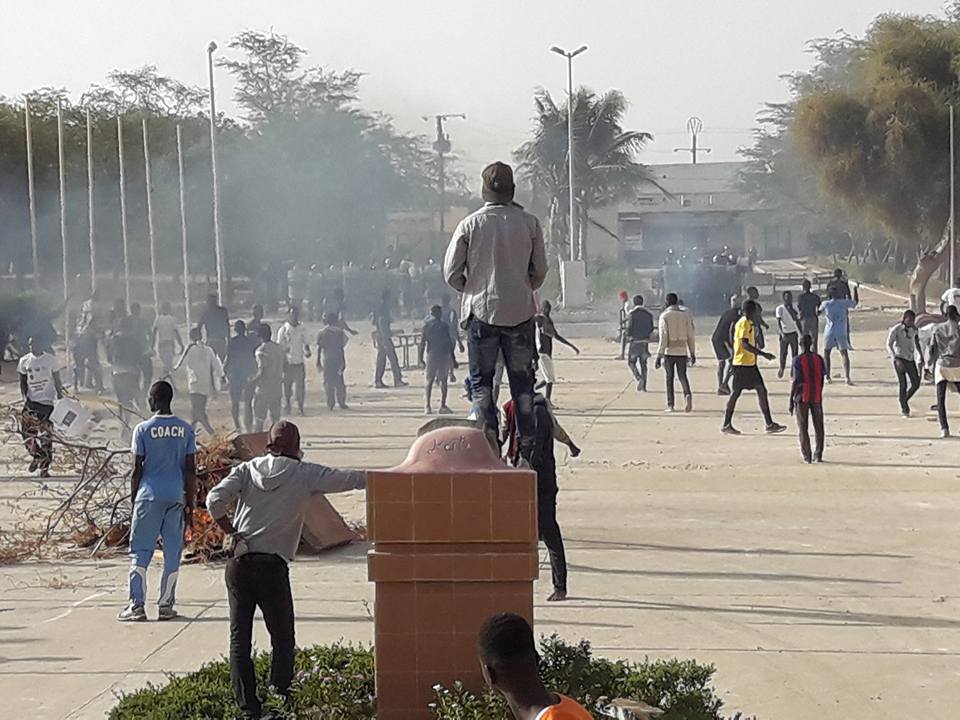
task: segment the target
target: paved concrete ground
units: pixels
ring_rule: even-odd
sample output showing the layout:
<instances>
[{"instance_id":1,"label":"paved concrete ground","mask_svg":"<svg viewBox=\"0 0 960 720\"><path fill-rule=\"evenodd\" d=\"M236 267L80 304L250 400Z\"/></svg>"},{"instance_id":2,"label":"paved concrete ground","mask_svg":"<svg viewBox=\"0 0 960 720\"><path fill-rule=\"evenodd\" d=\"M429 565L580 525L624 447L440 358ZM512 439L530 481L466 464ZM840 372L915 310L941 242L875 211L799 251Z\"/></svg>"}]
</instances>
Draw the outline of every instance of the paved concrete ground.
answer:
<instances>
[{"instance_id":1,"label":"paved concrete ground","mask_svg":"<svg viewBox=\"0 0 960 720\"><path fill-rule=\"evenodd\" d=\"M662 374L654 376L651 394L639 395L596 327L563 327L586 348L580 358L559 349L557 397L563 422L585 449L583 457L569 461L561 451L560 519L566 538L571 575L569 603L542 603L549 589L543 580L536 586L538 631L591 640L599 653L621 657L691 657L717 665L716 683L730 711L743 710L766 720L952 718L960 701L960 635L957 528L958 441L936 440L937 426L922 416L909 420L898 417L894 381L883 350L883 328L895 318L859 313L855 322L855 387L829 387L827 465L803 466L794 433L765 437L753 395L745 395L736 421L745 436L733 439L718 434L723 399L716 396L706 337L699 340L704 363L692 372L697 404L692 415L663 415ZM220 566L186 567L180 580L182 622L121 627L113 619L124 600L125 561L6 566L0 573L0 693L13 716L39 719L98 718L113 704L113 694L163 680L165 672L185 672L227 651L227 613ZM309 457L331 463L388 466L400 461L419 422L421 376L413 374L411 389L381 392L357 386L371 382L366 347L351 346L352 413L332 415L317 410L318 379L312 375L312 415L304 421ZM366 581L363 545L296 562L293 572L300 643L372 640L371 587ZM778 418L786 422L787 382L765 371ZM362 495L355 493L334 499L349 518L362 518ZM931 403L932 389L926 386L914 405L920 410ZM0 484L3 497L13 497L20 484L10 480Z\"/></svg>"}]
</instances>

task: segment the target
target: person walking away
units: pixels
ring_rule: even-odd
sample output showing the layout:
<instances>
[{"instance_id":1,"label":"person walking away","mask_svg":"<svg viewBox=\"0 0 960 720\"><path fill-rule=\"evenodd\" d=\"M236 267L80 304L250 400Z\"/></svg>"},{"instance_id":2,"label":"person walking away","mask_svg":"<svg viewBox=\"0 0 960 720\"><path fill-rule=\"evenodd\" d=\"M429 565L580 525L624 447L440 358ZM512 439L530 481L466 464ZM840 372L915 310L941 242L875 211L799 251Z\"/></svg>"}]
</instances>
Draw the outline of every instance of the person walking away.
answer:
<instances>
[{"instance_id":1,"label":"person walking away","mask_svg":"<svg viewBox=\"0 0 960 720\"><path fill-rule=\"evenodd\" d=\"M170 302L162 302L160 313L155 320L152 330L151 347L155 348L161 363L161 369L164 379L168 379L174 369L174 359L178 353L182 354L185 348L178 328L178 324L172 313Z\"/></svg>"},{"instance_id":2,"label":"person walking away","mask_svg":"<svg viewBox=\"0 0 960 720\"><path fill-rule=\"evenodd\" d=\"M447 404L448 390L448 379L451 369L455 364L454 346L448 325L442 320L442 307L435 304L431 309L431 319L426 322L422 328L419 349L419 366L425 368L425 415L432 415L431 395L434 383L438 383L440 387L441 399L439 414L446 415L453 414Z\"/></svg>"},{"instance_id":3,"label":"person walking away","mask_svg":"<svg viewBox=\"0 0 960 720\"><path fill-rule=\"evenodd\" d=\"M649 344L656 326L652 313L644 307L644 297L639 294L633 297L633 304L626 319L626 325L624 330L628 343L627 365L637 383L637 392L647 392Z\"/></svg>"},{"instance_id":4,"label":"person walking away","mask_svg":"<svg viewBox=\"0 0 960 720\"><path fill-rule=\"evenodd\" d=\"M547 690L539 675L539 658L536 648L532 629L527 620L515 614L501 613L487 619L479 632L479 651L482 675L489 686L504 698L514 720L592 720L593 716L582 706L571 698Z\"/></svg>"},{"instance_id":5,"label":"person walking away","mask_svg":"<svg viewBox=\"0 0 960 720\"><path fill-rule=\"evenodd\" d=\"M787 427L775 422L772 418L767 391L757 364L758 355L772 361L775 356L758 348L756 338L758 333L759 317L756 303L752 300L747 300L743 306L744 314L734 327L733 388L727 402L723 424L721 431L729 435L738 435L742 433L731 424L738 399L744 390L756 390L759 406L766 424L766 433L771 434L783 432Z\"/></svg>"},{"instance_id":6,"label":"person walking away","mask_svg":"<svg viewBox=\"0 0 960 720\"><path fill-rule=\"evenodd\" d=\"M346 366L345 347L349 340L347 333L340 323L337 313L329 312L324 317L324 328L319 332L317 340L317 368L322 374L327 406L332 411L337 404L343 410L349 410L346 400L346 388L344 376Z\"/></svg>"},{"instance_id":7,"label":"person walking away","mask_svg":"<svg viewBox=\"0 0 960 720\"><path fill-rule=\"evenodd\" d=\"M187 387L191 404L191 422L194 428L201 426L212 436L215 432L207 415L207 405L209 396L218 389L224 374L223 366L214 350L203 342L199 326L190 330L190 344L184 351L175 368L185 367L187 374Z\"/></svg>"},{"instance_id":8,"label":"person walking away","mask_svg":"<svg viewBox=\"0 0 960 720\"><path fill-rule=\"evenodd\" d=\"M730 307L722 313L711 337L711 341L717 362L717 395L730 395L729 381L732 374L733 336L733 329L742 314L740 299L735 295L730 298Z\"/></svg>"},{"instance_id":9,"label":"person walking away","mask_svg":"<svg viewBox=\"0 0 960 720\"><path fill-rule=\"evenodd\" d=\"M391 294L389 289L384 289L380 305L374 314L373 321L377 335L375 370L375 388L382 389L387 387L382 380L388 360L392 371L394 387L402 387L409 384L403 380L400 365L392 339L393 335L391 311Z\"/></svg>"},{"instance_id":10,"label":"person walking away","mask_svg":"<svg viewBox=\"0 0 960 720\"><path fill-rule=\"evenodd\" d=\"M802 458L806 463L823 462L823 455L825 440L824 419L822 403L822 394L826 369L824 359L812 349L814 338L810 335L804 335L801 340L803 351L794 359L792 375L793 381L791 389L789 410L791 415L796 412ZM809 422L812 418L816 440L815 450L811 450Z\"/></svg>"},{"instance_id":11,"label":"person walking away","mask_svg":"<svg viewBox=\"0 0 960 720\"><path fill-rule=\"evenodd\" d=\"M956 390L960 393L960 324L960 312L955 305L947 305L945 309L946 320L934 329L934 347L936 355L935 376L937 396L937 407L938 417L941 429L941 437L946 438L950 437L950 433L946 409L946 397L948 384L952 384Z\"/></svg>"},{"instance_id":12,"label":"person walking away","mask_svg":"<svg viewBox=\"0 0 960 720\"><path fill-rule=\"evenodd\" d=\"M128 410L141 408L143 403L140 391L141 365L144 353L140 336L134 332L132 316L126 315L120 319L118 328L112 335L108 343L108 358L112 367L112 384L119 406L121 420L124 420Z\"/></svg>"},{"instance_id":13,"label":"person walking away","mask_svg":"<svg viewBox=\"0 0 960 720\"><path fill-rule=\"evenodd\" d=\"M254 389L253 407L254 411L254 428L257 433L261 431L268 416L273 424L280 419L282 400L283 366L285 358L284 349L271 339L272 329L266 321L260 325L260 343L255 352L257 372L250 382L250 386Z\"/></svg>"},{"instance_id":14,"label":"person walking away","mask_svg":"<svg viewBox=\"0 0 960 720\"><path fill-rule=\"evenodd\" d=\"M441 320L446 323L450 330L451 341L460 353L465 351L460 331L460 322L457 310L450 306L451 298L449 293L443 292L440 299L441 315ZM456 377L454 371L456 364L456 359L454 356L454 363L450 366L449 382L456 382ZM429 321L430 317L426 319Z\"/></svg>"},{"instance_id":15,"label":"person walking away","mask_svg":"<svg viewBox=\"0 0 960 720\"><path fill-rule=\"evenodd\" d=\"M225 576L230 618L230 673L235 697L244 718L260 718L262 710L251 651L254 614L259 606L270 636L272 649L270 683L283 698L288 697L295 670L295 614L289 576L289 563L293 562L300 542L305 510L312 495L365 489L367 472L360 470L338 470L319 464L302 461L299 430L292 422L281 421L270 428L266 454L234 467L224 479L209 491L206 501L209 512L226 535L225 547L232 548L233 556L226 564ZM236 508L231 518L228 513L235 503Z\"/></svg>"},{"instance_id":16,"label":"person walking away","mask_svg":"<svg viewBox=\"0 0 960 720\"><path fill-rule=\"evenodd\" d=\"M785 290L782 294L783 303L775 309L775 316L778 322L779 340L779 361L778 378L783 378L786 370L786 361L788 348L791 355L791 367L798 354L799 344L800 320L797 310L794 306L792 292Z\"/></svg>"},{"instance_id":17,"label":"person walking away","mask_svg":"<svg viewBox=\"0 0 960 720\"><path fill-rule=\"evenodd\" d=\"M143 317L140 304L135 302L130 305L130 315L133 331L137 336L143 350L140 364L141 382L141 397L145 397L153 381L153 344L152 325Z\"/></svg>"},{"instance_id":18,"label":"person walking away","mask_svg":"<svg viewBox=\"0 0 960 720\"><path fill-rule=\"evenodd\" d=\"M31 337L28 341L29 351L18 360L19 386L24 405L21 416L21 434L26 448L32 459L28 472L39 471L40 478L48 477L53 458L52 425L49 419L56 403L64 394L56 358L49 346L41 344L40 340Z\"/></svg>"},{"instance_id":19,"label":"person walking away","mask_svg":"<svg viewBox=\"0 0 960 720\"><path fill-rule=\"evenodd\" d=\"M829 292L829 299L821 305L821 309L826 319L824 334L824 349L828 383L832 381L831 370L831 354L834 349L838 350L841 356L847 385L853 385L851 377L849 351L850 347L849 324L849 311L859 303L858 287L854 286L852 299L841 298L842 291L835 285Z\"/></svg>"},{"instance_id":20,"label":"person walking away","mask_svg":"<svg viewBox=\"0 0 960 720\"><path fill-rule=\"evenodd\" d=\"M535 317L538 343L539 366L543 379L537 389L541 386L545 388L545 396L551 400L553 387L556 381L556 373L553 358L553 341L555 340L571 348L577 355L581 354L579 348L560 335L551 316L552 306L549 301L543 301L540 314Z\"/></svg>"},{"instance_id":21,"label":"person walking away","mask_svg":"<svg viewBox=\"0 0 960 720\"><path fill-rule=\"evenodd\" d=\"M618 338L620 345L620 353L616 359L621 360L626 359L628 347L630 342L628 332L629 314L631 310L631 305L629 299L628 294L625 290L621 290L618 295L620 303L618 329L619 327Z\"/></svg>"},{"instance_id":22,"label":"person walking away","mask_svg":"<svg viewBox=\"0 0 960 720\"><path fill-rule=\"evenodd\" d=\"M290 309L288 319L280 329L277 338L277 343L284 349L285 357L283 376L283 386L285 406L285 413L291 414L291 399L295 396L300 417L304 415L305 387L305 360L311 356L306 330L300 321L300 311L299 306L295 304Z\"/></svg>"},{"instance_id":23,"label":"person walking away","mask_svg":"<svg viewBox=\"0 0 960 720\"><path fill-rule=\"evenodd\" d=\"M913 311L908 309L903 314L901 321L890 329L887 340L887 348L893 363L899 386L899 399L902 417L910 417L910 411L909 402L919 389L921 384L920 374L916 361L917 353L922 359L924 356L919 337L919 332L916 326L916 315ZM908 388L907 379L910 383Z\"/></svg>"},{"instance_id":24,"label":"person walking away","mask_svg":"<svg viewBox=\"0 0 960 720\"><path fill-rule=\"evenodd\" d=\"M227 357L224 367L224 373L227 379L231 403L231 413L236 432L253 432L253 393L250 382L256 373L255 351L259 342L258 338L248 334L245 322L238 319L234 324L234 335L228 340ZM241 422L241 406L243 411Z\"/></svg>"},{"instance_id":25,"label":"person walking away","mask_svg":"<svg viewBox=\"0 0 960 720\"><path fill-rule=\"evenodd\" d=\"M160 537L163 547L163 569L158 600L158 618L161 622L178 617L175 607L177 581L186 527L190 525L197 495L197 484L195 472L195 434L192 426L172 413L173 388L167 381L157 381L149 390L148 401L153 417L137 425L133 432L132 447L134 466L131 476L131 500L133 507L130 535L129 603L117 616L120 622L146 621L147 571Z\"/></svg>"},{"instance_id":26,"label":"person walking away","mask_svg":"<svg viewBox=\"0 0 960 720\"><path fill-rule=\"evenodd\" d=\"M826 290L828 297L834 297L834 293L838 299L851 299L852 295L849 281L844 276L844 271L840 268L836 268L833 273L833 278L827 282Z\"/></svg>"},{"instance_id":27,"label":"person walking away","mask_svg":"<svg viewBox=\"0 0 960 720\"><path fill-rule=\"evenodd\" d=\"M498 436L497 406L493 397L494 376L498 357L502 350L512 398L516 401L521 453L528 459L535 443L535 422L533 412L535 336L534 319L538 308L534 293L543 285L548 269L547 259L541 226L537 218L514 202L515 188L512 167L496 161L482 171L482 194L485 205L457 224L444 258L444 275L446 283L462 295L462 316L466 322L469 368L475 413L482 418L489 434Z\"/></svg>"},{"instance_id":28,"label":"person walking away","mask_svg":"<svg viewBox=\"0 0 960 720\"><path fill-rule=\"evenodd\" d=\"M200 325L205 333L206 343L215 353L221 362L226 358L226 349L230 331L229 318L227 309L219 304L215 294L208 294L206 307L200 319Z\"/></svg>"},{"instance_id":29,"label":"person walking away","mask_svg":"<svg viewBox=\"0 0 960 720\"><path fill-rule=\"evenodd\" d=\"M679 379L685 400L685 412L691 412L693 407L692 392L687 375L688 357L690 366L695 365L696 357L694 324L691 314L679 306L679 299L676 293L668 293L665 300L667 306L659 319L659 345L656 366L657 370L663 365L666 371L666 412L675 412L675 397L674 382L676 375Z\"/></svg>"},{"instance_id":30,"label":"person walking away","mask_svg":"<svg viewBox=\"0 0 960 720\"><path fill-rule=\"evenodd\" d=\"M819 294L812 292L810 280L804 279L802 283L802 291L797 300L797 309L799 317L800 333L810 335L813 340L812 350L817 353L819 340L819 317L822 300Z\"/></svg>"}]
</instances>

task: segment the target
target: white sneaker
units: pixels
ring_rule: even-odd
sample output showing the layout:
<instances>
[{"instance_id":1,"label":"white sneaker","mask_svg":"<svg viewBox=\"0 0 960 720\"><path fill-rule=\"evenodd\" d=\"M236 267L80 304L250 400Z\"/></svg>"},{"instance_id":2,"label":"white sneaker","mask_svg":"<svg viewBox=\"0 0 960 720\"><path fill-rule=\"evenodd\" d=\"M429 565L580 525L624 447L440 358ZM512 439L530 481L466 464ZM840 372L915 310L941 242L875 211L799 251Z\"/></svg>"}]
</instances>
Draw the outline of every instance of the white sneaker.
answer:
<instances>
[{"instance_id":1,"label":"white sneaker","mask_svg":"<svg viewBox=\"0 0 960 720\"><path fill-rule=\"evenodd\" d=\"M131 603L120 612L117 617L117 620L121 622L142 622L147 620L147 618L144 607L141 605L135 605Z\"/></svg>"},{"instance_id":2,"label":"white sneaker","mask_svg":"<svg viewBox=\"0 0 960 720\"><path fill-rule=\"evenodd\" d=\"M951 437L950 430L946 428L942 429L941 430L940 437L943 438L949 438Z\"/></svg>"}]
</instances>

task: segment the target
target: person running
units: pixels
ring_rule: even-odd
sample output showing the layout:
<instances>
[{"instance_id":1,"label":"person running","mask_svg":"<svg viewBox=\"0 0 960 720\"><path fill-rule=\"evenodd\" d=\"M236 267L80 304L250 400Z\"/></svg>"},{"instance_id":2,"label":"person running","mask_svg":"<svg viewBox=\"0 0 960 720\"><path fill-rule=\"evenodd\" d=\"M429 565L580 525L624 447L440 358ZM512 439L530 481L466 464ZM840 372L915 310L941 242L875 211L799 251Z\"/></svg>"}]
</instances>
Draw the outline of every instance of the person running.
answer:
<instances>
[{"instance_id":1,"label":"person running","mask_svg":"<svg viewBox=\"0 0 960 720\"><path fill-rule=\"evenodd\" d=\"M394 345L392 340L393 336L391 312L391 291L384 288L380 305L374 313L373 322L376 335L376 355L374 384L376 388L383 389L387 387L383 381L383 376L389 360L393 377L394 387L402 387L409 384L403 380L402 373Z\"/></svg>"},{"instance_id":2,"label":"person running","mask_svg":"<svg viewBox=\"0 0 960 720\"><path fill-rule=\"evenodd\" d=\"M717 362L717 379L718 383L717 390L717 395L730 395L729 379L732 374L732 365L731 360L733 353L733 329L742 314L740 299L735 294L730 301L730 307L722 313L711 337L711 341Z\"/></svg>"},{"instance_id":3,"label":"person running","mask_svg":"<svg viewBox=\"0 0 960 720\"><path fill-rule=\"evenodd\" d=\"M224 367L224 373L227 378L231 403L231 413L236 432L253 432L253 392L249 382L256 373L255 351L260 339L248 334L244 320L237 320L234 324L235 335L228 340L227 357ZM241 405L244 410L241 421Z\"/></svg>"},{"instance_id":4,"label":"person running","mask_svg":"<svg viewBox=\"0 0 960 720\"><path fill-rule=\"evenodd\" d=\"M482 675L488 685L505 699L514 720L592 720L593 716L581 705L570 698L547 690L539 675L539 661L532 628L526 620L518 615L502 612L487 619L480 630L478 643Z\"/></svg>"},{"instance_id":5,"label":"person running","mask_svg":"<svg viewBox=\"0 0 960 720\"><path fill-rule=\"evenodd\" d=\"M546 545L550 560L553 592L547 598L548 602L564 601L567 596L567 568L562 534L556 518L558 488L554 444L555 440L568 446L572 457L577 457L581 451L558 422L548 399L540 393L534 393L534 410L537 423L535 448L531 461L531 468L537 473L538 537ZM503 444L507 451L507 460L516 466L520 459L517 439L515 402L511 400L504 405L505 433Z\"/></svg>"},{"instance_id":6,"label":"person running","mask_svg":"<svg viewBox=\"0 0 960 720\"><path fill-rule=\"evenodd\" d=\"M778 378L783 378L786 369L787 352L789 348L791 356L791 367L798 354L800 325L800 318L797 310L794 306L792 292L785 290L782 294L783 303L775 309L775 316L778 322L779 344L779 361Z\"/></svg>"},{"instance_id":7,"label":"person running","mask_svg":"<svg viewBox=\"0 0 960 720\"><path fill-rule=\"evenodd\" d=\"M216 294L209 294L207 298L206 307L200 319L199 326L204 329L207 344L222 362L226 356L226 349L230 332L229 317L227 309L219 304Z\"/></svg>"},{"instance_id":8,"label":"person running","mask_svg":"<svg viewBox=\"0 0 960 720\"><path fill-rule=\"evenodd\" d=\"M456 364L454 352L454 346L447 323L442 320L442 306L434 305L431 310L431 319L423 325L419 347L419 366L426 369L425 384L425 414L430 416L433 412L431 402L432 389L435 382L439 383L441 395L439 414L448 415L454 412L447 406L448 388L448 378L451 370Z\"/></svg>"},{"instance_id":9,"label":"person running","mask_svg":"<svg viewBox=\"0 0 960 720\"><path fill-rule=\"evenodd\" d=\"M226 537L225 547L233 552L226 566L225 579L229 605L230 631L229 662L234 693L243 717L260 718L262 711L254 665L251 656L254 613L259 606L270 637L272 649L270 683L283 698L288 698L295 671L295 615L289 576L289 563L294 561L300 541L305 512L311 496L366 488L366 472L362 470L340 470L302 460L299 429L291 422L281 421L270 428L266 454L234 467L226 477L209 491L206 501L209 512Z\"/></svg>"},{"instance_id":10,"label":"person running","mask_svg":"<svg viewBox=\"0 0 960 720\"><path fill-rule=\"evenodd\" d=\"M797 308L801 335L810 335L813 340L812 351L817 352L819 341L819 317L822 300L819 294L812 292L811 281L805 278L802 282L802 292L797 299Z\"/></svg>"},{"instance_id":11,"label":"person running","mask_svg":"<svg viewBox=\"0 0 960 720\"><path fill-rule=\"evenodd\" d=\"M257 372L249 384L254 390L253 406L254 410L254 427L256 432L261 432L268 417L273 424L280 420L282 401L283 367L285 356L284 349L271 339L273 330L268 323L264 322L260 325L259 339L260 343L255 352Z\"/></svg>"},{"instance_id":12,"label":"person running","mask_svg":"<svg viewBox=\"0 0 960 720\"><path fill-rule=\"evenodd\" d=\"M327 406L332 411L337 404L344 411L349 409L346 400L346 388L344 376L346 366L345 347L349 340L347 333L335 312L327 312L324 317L324 328L319 332L317 340L317 368L322 374Z\"/></svg>"},{"instance_id":13,"label":"person running","mask_svg":"<svg viewBox=\"0 0 960 720\"><path fill-rule=\"evenodd\" d=\"M758 304L752 300L747 300L743 306L744 316L735 324L733 342L733 388L727 403L722 429L723 434L734 435L742 434L732 424L733 417L738 399L744 390L756 390L759 406L766 424L766 432L771 434L783 432L787 427L775 422L772 418L767 391L757 364L757 355L773 361L773 355L760 349L757 344L759 317Z\"/></svg>"},{"instance_id":14,"label":"person running","mask_svg":"<svg viewBox=\"0 0 960 720\"><path fill-rule=\"evenodd\" d=\"M148 401L153 417L137 425L133 432L132 447L134 466L131 477L131 500L133 507L130 534L129 604L117 615L120 622L143 621L147 619L145 609L148 567L156 549L158 536L162 541L164 561L158 600L158 620L165 621L178 617L175 607L177 581L186 527L190 525L197 495L195 468L196 443L193 427L172 413L173 387L164 380L153 384L149 390Z\"/></svg>"},{"instance_id":15,"label":"person running","mask_svg":"<svg viewBox=\"0 0 960 720\"><path fill-rule=\"evenodd\" d=\"M920 343L918 330L916 326L916 315L913 310L908 309L903 314L901 321L890 329L887 340L887 348L893 363L899 386L899 398L901 413L904 417L910 417L910 411L909 402L919 389L921 384L920 374L916 361L917 353L923 359L923 351ZM909 389L907 383L908 378L910 382Z\"/></svg>"},{"instance_id":16,"label":"person running","mask_svg":"<svg viewBox=\"0 0 960 720\"><path fill-rule=\"evenodd\" d=\"M656 327L652 313L644 307L644 297L639 294L633 297L633 305L628 314L624 331L628 342L627 365L637 383L637 392L646 392L648 375L649 343Z\"/></svg>"},{"instance_id":17,"label":"person running","mask_svg":"<svg viewBox=\"0 0 960 720\"><path fill-rule=\"evenodd\" d=\"M300 417L304 415L305 389L305 360L311 356L306 330L300 321L300 304L294 303L289 310L289 318L280 329L277 335L277 343L284 349L285 357L283 376L283 390L286 415L291 414L291 399L295 396Z\"/></svg>"},{"instance_id":18,"label":"person running","mask_svg":"<svg viewBox=\"0 0 960 720\"><path fill-rule=\"evenodd\" d=\"M685 400L685 412L691 412L693 407L691 387L687 375L688 361L691 366L696 363L695 333L693 319L688 311L680 307L679 299L676 293L668 293L665 299L666 308L659 318L659 347L655 366L658 370L664 365L666 372L666 412L673 413L675 408L675 399L674 378L678 375Z\"/></svg>"},{"instance_id":19,"label":"person running","mask_svg":"<svg viewBox=\"0 0 960 720\"><path fill-rule=\"evenodd\" d=\"M960 324L960 312L955 305L950 304L945 307L946 320L934 329L934 351L936 355L935 376L937 396L937 406L938 417L941 429L941 437L946 438L950 437L950 433L946 409L946 397L948 384L952 384L956 390L960 393Z\"/></svg>"},{"instance_id":20,"label":"person running","mask_svg":"<svg viewBox=\"0 0 960 720\"><path fill-rule=\"evenodd\" d=\"M803 351L794 359L792 375L793 379L790 397L789 414L796 413L802 457L806 463L823 462L825 438L822 396L826 368L824 359L812 349L814 338L810 335L804 335L801 340ZM809 422L812 418L816 439L816 450L811 450L809 431Z\"/></svg>"},{"instance_id":21,"label":"person running","mask_svg":"<svg viewBox=\"0 0 960 720\"><path fill-rule=\"evenodd\" d=\"M144 353L142 340L139 334L134 332L132 316L124 315L119 321L117 329L111 336L107 344L108 358L112 368L112 383L119 407L120 416L123 421L129 409L140 409L143 404L140 385L142 368L141 364Z\"/></svg>"},{"instance_id":22,"label":"person running","mask_svg":"<svg viewBox=\"0 0 960 720\"><path fill-rule=\"evenodd\" d=\"M628 293L622 289L617 296L620 302L618 329L618 339L620 346L620 352L616 359L621 360L627 359L627 353L630 341L628 332L629 316L631 309Z\"/></svg>"},{"instance_id":23,"label":"person running","mask_svg":"<svg viewBox=\"0 0 960 720\"><path fill-rule=\"evenodd\" d=\"M828 384L832 381L831 370L831 354L834 349L838 350L841 356L847 385L853 385L851 377L849 351L850 347L849 312L852 308L856 307L859 301L858 286L854 286L852 299L841 297L843 292L839 285L835 285L828 290L829 299L821 305L821 310L826 318L826 323L823 337Z\"/></svg>"},{"instance_id":24,"label":"person running","mask_svg":"<svg viewBox=\"0 0 960 720\"><path fill-rule=\"evenodd\" d=\"M215 432L207 413L208 397L218 389L225 373L219 358L213 349L204 343L199 326L190 330L190 344L184 351L175 368L185 367L187 374L187 385L191 406L191 422L194 428L201 426L212 436Z\"/></svg>"},{"instance_id":25,"label":"person running","mask_svg":"<svg viewBox=\"0 0 960 720\"><path fill-rule=\"evenodd\" d=\"M538 341L539 367L543 378L538 388L544 387L547 400L552 399L553 386L556 381L556 373L553 358L553 341L555 340L573 349L576 354L580 354L579 348L564 338L557 330L551 316L552 306L549 301L543 301L540 314L535 317Z\"/></svg>"},{"instance_id":26,"label":"person running","mask_svg":"<svg viewBox=\"0 0 960 720\"><path fill-rule=\"evenodd\" d=\"M535 323L533 319L538 310L535 293L544 283L549 268L540 221L514 202L515 186L512 167L496 161L482 171L482 195L485 205L460 222L452 235L444 258L444 277L448 285L463 295L461 316L466 320L468 353L475 414L483 419L488 435L498 436L498 407L494 399L494 378L498 357L503 354L512 397L517 400L521 451L526 457L532 452L535 432L532 402L534 390Z\"/></svg>"},{"instance_id":27,"label":"person running","mask_svg":"<svg viewBox=\"0 0 960 720\"><path fill-rule=\"evenodd\" d=\"M49 477L49 469L53 460L52 425L49 419L56 403L64 394L56 358L51 349L32 336L28 341L29 351L19 359L18 366L19 385L24 404L21 423L21 432L26 448L32 459L28 472L38 471L41 478Z\"/></svg>"},{"instance_id":28,"label":"person running","mask_svg":"<svg viewBox=\"0 0 960 720\"><path fill-rule=\"evenodd\" d=\"M183 352L185 347L178 329L178 323L172 314L171 303L163 302L161 306L160 313L155 320L152 330L150 346L155 349L161 363L161 371L165 379L172 374L176 355Z\"/></svg>"}]
</instances>

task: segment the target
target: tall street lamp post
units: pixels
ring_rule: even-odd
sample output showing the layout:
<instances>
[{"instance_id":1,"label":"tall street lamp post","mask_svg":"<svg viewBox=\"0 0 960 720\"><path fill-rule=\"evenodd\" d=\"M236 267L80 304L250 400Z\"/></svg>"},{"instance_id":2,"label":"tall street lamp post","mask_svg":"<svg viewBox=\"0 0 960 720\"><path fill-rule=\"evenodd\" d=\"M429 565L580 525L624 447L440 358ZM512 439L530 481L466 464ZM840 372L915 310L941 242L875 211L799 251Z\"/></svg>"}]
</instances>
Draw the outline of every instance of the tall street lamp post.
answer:
<instances>
[{"instance_id":1,"label":"tall street lamp post","mask_svg":"<svg viewBox=\"0 0 960 720\"><path fill-rule=\"evenodd\" d=\"M574 105L572 63L573 58L589 49L586 45L582 45L572 52L566 51L557 46L551 46L550 51L567 58L568 80L568 165L570 256L571 261L578 261L578 249L575 237L575 219L574 156L574 140L573 125Z\"/></svg>"}]
</instances>

